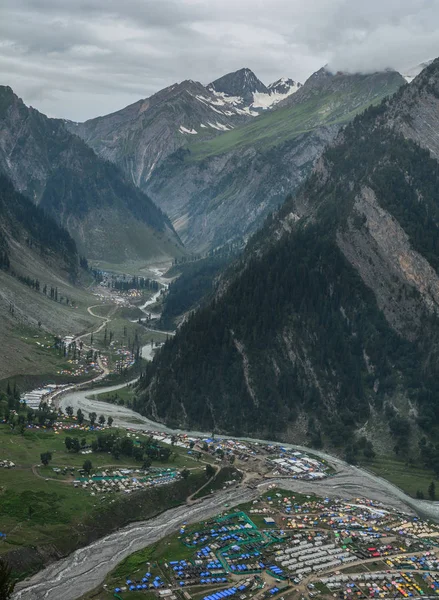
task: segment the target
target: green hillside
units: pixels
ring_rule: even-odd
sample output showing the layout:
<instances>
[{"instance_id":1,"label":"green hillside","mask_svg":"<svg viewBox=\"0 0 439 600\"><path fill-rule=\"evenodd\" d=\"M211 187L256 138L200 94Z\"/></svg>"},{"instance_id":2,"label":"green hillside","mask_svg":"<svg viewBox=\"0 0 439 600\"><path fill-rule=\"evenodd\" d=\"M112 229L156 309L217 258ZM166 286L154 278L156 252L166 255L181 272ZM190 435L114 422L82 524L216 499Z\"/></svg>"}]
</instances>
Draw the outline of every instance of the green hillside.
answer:
<instances>
[{"instance_id":1,"label":"green hillside","mask_svg":"<svg viewBox=\"0 0 439 600\"><path fill-rule=\"evenodd\" d=\"M381 77L362 75L353 76L349 88L337 89L336 84L338 77L334 77L334 85L309 91L305 86L290 99L291 105L264 114L239 128L225 133L208 140L197 141L189 145L190 152L189 160L200 160L207 157L250 146L258 146L268 148L292 139L301 134L322 126L339 125L350 121L369 106L380 103L382 99L396 91L402 84L402 77L396 73L383 85Z\"/></svg>"}]
</instances>

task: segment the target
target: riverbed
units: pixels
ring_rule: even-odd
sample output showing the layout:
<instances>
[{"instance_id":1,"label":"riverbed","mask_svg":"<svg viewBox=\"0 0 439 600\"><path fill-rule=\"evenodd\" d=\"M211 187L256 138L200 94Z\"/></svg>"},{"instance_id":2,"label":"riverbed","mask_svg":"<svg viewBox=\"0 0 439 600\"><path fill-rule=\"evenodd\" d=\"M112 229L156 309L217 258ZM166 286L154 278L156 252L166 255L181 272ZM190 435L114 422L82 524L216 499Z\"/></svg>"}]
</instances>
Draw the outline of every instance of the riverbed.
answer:
<instances>
[{"instance_id":1,"label":"riverbed","mask_svg":"<svg viewBox=\"0 0 439 600\"><path fill-rule=\"evenodd\" d=\"M323 495L334 495L349 498L360 496L383 502L399 508L405 507L414 510L424 517L439 521L439 502L433 502L411 498L400 489L386 480L360 468L355 467L336 457L324 452L302 446L289 444L281 445L301 451L309 452L326 460L335 467L337 471L336 475L322 481L316 482L293 481L296 491L300 491L298 486L307 491L312 490ZM161 423L155 422L125 407L99 401L88 397L93 392L87 391L80 391L67 394L61 399L60 404L64 411L67 406L72 406L75 412L80 408L85 413L93 412L114 418L113 424L118 427L139 430L145 430L170 433L186 433L190 436L197 437L210 437L212 432L188 431L178 429L174 430ZM244 442L255 441L262 443L280 443L276 441L260 440L254 438L226 436L231 439L240 440ZM123 386L114 386L99 389L99 393L115 391Z\"/></svg>"},{"instance_id":2,"label":"riverbed","mask_svg":"<svg viewBox=\"0 0 439 600\"><path fill-rule=\"evenodd\" d=\"M218 513L226 502L232 505L249 501L257 497L268 484L275 483L285 489L298 492L350 499L364 497L379 501L386 505L404 512L439 521L439 503L416 500L408 496L393 484L362 469L349 465L340 459L326 453L311 449L312 453L327 460L338 470L335 475L324 480L315 482L287 479L273 479L260 484L256 490L242 486L231 491L219 492L197 504L172 509L148 521L132 524L94 543L51 565L27 581L20 583L13 598L19 600L74 600L99 585L116 565L127 556L176 530L185 522L194 522L206 519ZM144 430L174 432L163 424L156 423L126 408L87 398L90 391L78 391L67 395L60 401L63 408L69 405L86 413L94 411L114 418L114 424L120 427ZM101 387L100 392L115 391L123 386ZM210 437L210 433L191 431L189 435ZM284 445L306 451L310 449L300 446ZM249 442L249 438L235 438Z\"/></svg>"},{"instance_id":3,"label":"riverbed","mask_svg":"<svg viewBox=\"0 0 439 600\"><path fill-rule=\"evenodd\" d=\"M71 555L51 565L27 581L20 583L13 598L19 600L75 600L102 583L107 575L121 561L132 553L149 545L180 528L183 523L192 523L212 517L223 509L225 504L235 505L253 500L271 483L275 483L281 487L293 491L354 498L358 496L373 497L403 511L412 513L407 505L393 493L394 486L388 485L377 486L373 481L351 466L354 472L345 471L327 480L315 483L293 480L271 480L259 485L257 489L241 487L228 491L222 491L206 498L198 504L179 506L147 521L132 524L85 547L78 550Z\"/></svg>"},{"instance_id":4,"label":"riverbed","mask_svg":"<svg viewBox=\"0 0 439 600\"><path fill-rule=\"evenodd\" d=\"M125 557L175 531L185 522L191 523L208 518L220 512L224 503L234 505L255 499L268 484L274 483L285 489L298 492L350 499L361 497L381 502L386 505L411 514L417 513L421 517L439 521L439 503L413 499L391 483L364 470L350 465L338 458L323 452L289 444L282 444L288 447L310 452L326 460L336 468L336 474L321 481L307 481L288 479L272 479L260 484L255 490L242 486L230 491L222 491L193 505L184 505L166 512L150 520L132 524L89 545L76 551L67 557L51 565L17 586L13 600L75 600L99 585L110 571ZM127 408L96 400L89 396L95 392L78 390L68 393L59 400L61 409L71 406L75 412L80 409L86 414L93 412L112 417L114 426L125 428L173 433L184 433L196 437L210 437L211 432L173 430L160 423L152 421ZM148 360L153 358L153 348L150 343L142 348L142 356ZM128 384L98 388L95 393L114 392ZM143 306L143 310L156 301L159 295L155 295ZM232 438L244 441L257 441L265 443L280 443L246 438Z\"/></svg>"}]
</instances>

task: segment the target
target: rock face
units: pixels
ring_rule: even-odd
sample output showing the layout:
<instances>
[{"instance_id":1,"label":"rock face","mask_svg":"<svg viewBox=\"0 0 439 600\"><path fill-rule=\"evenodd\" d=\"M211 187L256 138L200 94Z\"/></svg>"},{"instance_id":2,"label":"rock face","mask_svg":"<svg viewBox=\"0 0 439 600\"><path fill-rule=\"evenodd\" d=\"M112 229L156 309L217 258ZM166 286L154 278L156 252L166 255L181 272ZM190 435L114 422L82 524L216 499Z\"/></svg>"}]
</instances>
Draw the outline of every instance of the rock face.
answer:
<instances>
[{"instance_id":1,"label":"rock face","mask_svg":"<svg viewBox=\"0 0 439 600\"><path fill-rule=\"evenodd\" d=\"M259 80L251 70L247 68L244 68L240 70L226 75L209 84L208 89L233 97L241 97L245 103L249 104L253 103L254 93L269 93L269 89Z\"/></svg>"},{"instance_id":2,"label":"rock face","mask_svg":"<svg viewBox=\"0 0 439 600\"><path fill-rule=\"evenodd\" d=\"M439 159L439 83L432 69L425 68L416 78L413 85L405 86L399 95L397 100L392 106L388 119L388 125L401 133L405 138L413 140L429 150L432 155Z\"/></svg>"},{"instance_id":3,"label":"rock face","mask_svg":"<svg viewBox=\"0 0 439 600\"><path fill-rule=\"evenodd\" d=\"M417 452L420 435L434 440L439 420L439 363L438 359L439 319L439 209L437 203L439 168L432 129L436 128L436 112L428 109L436 103L439 72L438 58L412 84L356 118L342 130L316 163L311 175L296 193L249 243L242 259L228 273L214 302L198 311L160 351L142 380L138 410L172 424L205 430L252 434L345 448L351 457L364 451L359 432L385 451ZM427 440L420 450L430 465L439 455Z\"/></svg>"},{"instance_id":4,"label":"rock face","mask_svg":"<svg viewBox=\"0 0 439 600\"><path fill-rule=\"evenodd\" d=\"M306 177L325 146L333 140L339 129L338 125L329 125L299 134L276 146L263 147L253 143L250 139L240 149L233 147L227 151L199 159L189 152L175 153L159 168L147 186L148 192L169 216L176 230L186 246L195 251L202 252L249 236L260 227L267 215L283 202L289 193L293 193Z\"/></svg>"},{"instance_id":5,"label":"rock face","mask_svg":"<svg viewBox=\"0 0 439 600\"><path fill-rule=\"evenodd\" d=\"M347 220L345 228L337 231L337 244L346 258L360 275L366 285L375 290L377 304L391 326L402 336L414 339L420 324L419 304L421 299L430 311L439 305L438 275L425 258L411 247L409 237L396 219L380 206L373 190L365 186L356 197L352 215ZM415 287L418 291L421 297L406 294L407 287ZM358 218L363 222L363 227L357 228Z\"/></svg>"},{"instance_id":6,"label":"rock face","mask_svg":"<svg viewBox=\"0 0 439 600\"><path fill-rule=\"evenodd\" d=\"M77 243L80 253L90 258L119 263L127 260L161 258L178 255L184 251L168 219L145 194L128 182L115 166L100 158L81 140L69 132L62 121L48 118L32 108L27 108L9 87L0 87L0 170L9 176L17 189L50 214L71 233Z\"/></svg>"}]
</instances>

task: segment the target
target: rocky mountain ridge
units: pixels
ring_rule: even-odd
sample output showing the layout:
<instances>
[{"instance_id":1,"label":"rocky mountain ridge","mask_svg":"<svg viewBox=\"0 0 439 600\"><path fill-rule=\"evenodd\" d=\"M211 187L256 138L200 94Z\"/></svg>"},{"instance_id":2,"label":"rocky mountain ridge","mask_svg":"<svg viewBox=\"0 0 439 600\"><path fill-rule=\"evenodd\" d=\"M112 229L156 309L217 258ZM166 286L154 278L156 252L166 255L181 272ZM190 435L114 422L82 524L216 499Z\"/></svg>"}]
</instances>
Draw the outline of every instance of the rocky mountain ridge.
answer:
<instances>
[{"instance_id":1,"label":"rocky mountain ridge","mask_svg":"<svg viewBox=\"0 0 439 600\"><path fill-rule=\"evenodd\" d=\"M259 92L268 93L268 89L256 76L249 68L244 68L235 72L227 74L220 78L219 78L207 86L208 89L230 96L240 97L249 104L252 102L254 93Z\"/></svg>"},{"instance_id":2,"label":"rocky mountain ridge","mask_svg":"<svg viewBox=\"0 0 439 600\"><path fill-rule=\"evenodd\" d=\"M386 72L367 75L333 75L323 70L313 75L296 93L277 105L275 110L269 111L234 130L206 140L194 141L191 145L172 154L160 165L145 186L146 191L168 215L185 244L192 250L203 251L220 246L235 239L246 238L259 228L268 214L302 183L326 145L332 141L341 127L362 110L396 91L405 81L397 72Z\"/></svg>"},{"instance_id":3,"label":"rocky mountain ridge","mask_svg":"<svg viewBox=\"0 0 439 600\"><path fill-rule=\"evenodd\" d=\"M191 80L184 81L168 87L115 113L81 123L65 122L70 131L80 137L101 156L119 166L139 188L145 189L154 172L165 159L180 148L188 146L199 138L207 139L238 127L295 92L301 86L290 80L280 80L275 87L266 87L248 68L227 75L206 86Z\"/></svg>"},{"instance_id":4,"label":"rocky mountain ridge","mask_svg":"<svg viewBox=\"0 0 439 600\"><path fill-rule=\"evenodd\" d=\"M404 69L402 74L408 83L411 83L415 78L418 75L427 67L433 62L433 59L431 59L423 62L415 66L410 68Z\"/></svg>"},{"instance_id":5,"label":"rocky mountain ridge","mask_svg":"<svg viewBox=\"0 0 439 600\"><path fill-rule=\"evenodd\" d=\"M11 178L16 188L30 198L69 231L76 242L80 252L90 258L119 263L125 260L163 258L181 255L184 250L168 219L144 193L127 181L120 171L110 163L100 158L79 138L68 131L62 121L48 118L34 109L26 106L9 87L0 87L0 170Z\"/></svg>"}]
</instances>

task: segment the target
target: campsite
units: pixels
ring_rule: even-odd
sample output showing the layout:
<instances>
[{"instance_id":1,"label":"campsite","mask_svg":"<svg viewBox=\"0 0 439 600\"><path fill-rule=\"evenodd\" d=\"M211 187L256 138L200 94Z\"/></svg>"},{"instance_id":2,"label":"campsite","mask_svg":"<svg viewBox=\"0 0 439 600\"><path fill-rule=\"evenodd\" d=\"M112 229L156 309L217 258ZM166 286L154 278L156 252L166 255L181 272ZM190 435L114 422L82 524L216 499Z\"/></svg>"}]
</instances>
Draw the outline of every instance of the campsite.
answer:
<instances>
[{"instance_id":1,"label":"campsite","mask_svg":"<svg viewBox=\"0 0 439 600\"><path fill-rule=\"evenodd\" d=\"M224 600L228 598L267 600L272 597L298 599L306 592L310 597L329 598L334 596L345 599L364 598L407 598L439 593L439 526L383 506L379 503L358 498L353 502L301 494L273 488L254 501L220 512L216 517L192 525L184 523L177 533L168 536L125 559L108 576L102 586L83 596L82 600L104 600L108 598L168 598L172 600ZM261 516L256 524L256 515Z\"/></svg>"},{"instance_id":2,"label":"campsite","mask_svg":"<svg viewBox=\"0 0 439 600\"><path fill-rule=\"evenodd\" d=\"M0 459L3 463L0 491L2 498L0 505L0 532L4 534L0 540L0 555L7 554L17 575L21 578L44 566L47 561L65 554L133 520L149 518L166 509L178 505L207 482L205 464L192 458L185 449L154 442L159 447L164 449L167 460L151 460L151 465L141 475L142 465L133 456L123 455L118 456L104 451L93 451L94 442L103 435L102 428L91 429L89 423L80 428L74 419L62 416L62 428L33 427L12 431L10 424L0 424ZM110 480L122 482L123 488L118 485L105 488L106 492L97 494L88 481L106 469ZM148 436L115 430L107 427L104 432L132 441L132 447L148 440ZM80 449L76 452L66 448L66 438L78 439ZM89 475L84 471L85 462L90 460L91 468ZM42 464L42 457L50 454L49 464ZM187 469L187 478L181 477L180 472ZM129 495L127 491L137 492Z\"/></svg>"}]
</instances>

